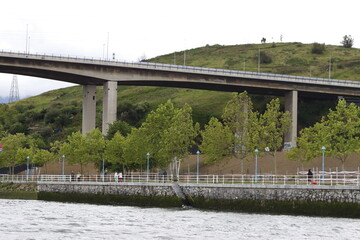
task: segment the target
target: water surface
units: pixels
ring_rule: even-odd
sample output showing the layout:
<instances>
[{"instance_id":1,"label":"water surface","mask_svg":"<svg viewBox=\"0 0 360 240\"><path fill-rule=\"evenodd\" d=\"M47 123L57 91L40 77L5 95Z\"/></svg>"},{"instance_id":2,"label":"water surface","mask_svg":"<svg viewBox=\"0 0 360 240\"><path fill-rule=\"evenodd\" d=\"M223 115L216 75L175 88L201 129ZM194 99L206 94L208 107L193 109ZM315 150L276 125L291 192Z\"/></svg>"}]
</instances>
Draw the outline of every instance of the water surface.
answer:
<instances>
[{"instance_id":1,"label":"water surface","mask_svg":"<svg viewBox=\"0 0 360 240\"><path fill-rule=\"evenodd\" d=\"M92 239L219 239L344 239L357 239L360 235L360 220L356 219L313 217L278 215L254 214L205 211L193 209L186 210L177 208L170 209L99 205L50 202L35 200L14 200L0 199L0 239Z\"/></svg>"}]
</instances>

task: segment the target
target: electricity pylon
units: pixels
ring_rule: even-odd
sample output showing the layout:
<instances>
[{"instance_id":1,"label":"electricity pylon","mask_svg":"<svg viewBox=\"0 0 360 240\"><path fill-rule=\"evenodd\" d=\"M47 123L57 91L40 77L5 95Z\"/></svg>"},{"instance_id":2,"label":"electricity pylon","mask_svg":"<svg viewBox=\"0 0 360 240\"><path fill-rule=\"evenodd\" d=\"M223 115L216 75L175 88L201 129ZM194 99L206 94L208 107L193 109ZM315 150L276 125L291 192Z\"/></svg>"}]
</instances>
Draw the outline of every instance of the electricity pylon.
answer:
<instances>
[{"instance_id":1,"label":"electricity pylon","mask_svg":"<svg viewBox=\"0 0 360 240\"><path fill-rule=\"evenodd\" d=\"M15 75L13 75L13 78L11 86L9 99L9 103L12 102L20 100L19 94L19 90L18 85L17 76Z\"/></svg>"}]
</instances>

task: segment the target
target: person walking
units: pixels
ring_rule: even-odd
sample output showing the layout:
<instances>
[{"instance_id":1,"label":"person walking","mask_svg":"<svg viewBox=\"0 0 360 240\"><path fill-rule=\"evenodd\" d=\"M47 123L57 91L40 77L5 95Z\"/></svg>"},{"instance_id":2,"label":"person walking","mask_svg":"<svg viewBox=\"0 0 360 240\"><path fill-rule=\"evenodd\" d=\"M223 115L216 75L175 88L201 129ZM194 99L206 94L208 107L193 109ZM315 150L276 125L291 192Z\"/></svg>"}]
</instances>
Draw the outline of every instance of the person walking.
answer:
<instances>
[{"instance_id":1,"label":"person walking","mask_svg":"<svg viewBox=\"0 0 360 240\"><path fill-rule=\"evenodd\" d=\"M123 177L122 172L119 172L118 175L118 181L121 182L123 181Z\"/></svg>"},{"instance_id":2,"label":"person walking","mask_svg":"<svg viewBox=\"0 0 360 240\"><path fill-rule=\"evenodd\" d=\"M119 172L115 172L114 175L114 181L117 182L118 182L118 176L119 178L118 173Z\"/></svg>"},{"instance_id":3,"label":"person walking","mask_svg":"<svg viewBox=\"0 0 360 240\"><path fill-rule=\"evenodd\" d=\"M308 180L311 184L312 182L313 174L311 170L312 169L309 169L307 174L308 178Z\"/></svg>"}]
</instances>

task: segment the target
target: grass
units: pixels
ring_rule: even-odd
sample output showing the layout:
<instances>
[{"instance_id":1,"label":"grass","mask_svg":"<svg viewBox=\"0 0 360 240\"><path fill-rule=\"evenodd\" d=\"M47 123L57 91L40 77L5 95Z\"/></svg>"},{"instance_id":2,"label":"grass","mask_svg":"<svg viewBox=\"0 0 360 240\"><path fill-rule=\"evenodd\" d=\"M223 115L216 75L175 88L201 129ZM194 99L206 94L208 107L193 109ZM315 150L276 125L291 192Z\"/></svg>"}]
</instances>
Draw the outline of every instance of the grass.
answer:
<instances>
[{"instance_id":1,"label":"grass","mask_svg":"<svg viewBox=\"0 0 360 240\"><path fill-rule=\"evenodd\" d=\"M237 70L258 71L258 59L259 49L272 57L272 63L266 64L261 64L260 68L262 72L268 72L294 75L309 76L311 67L311 76L328 78L328 69L330 56L332 60L332 77L337 79L352 80L360 80L360 75L359 71L360 63L360 49L348 49L338 46L326 45L324 54L311 54L312 44L292 43L267 43L265 44L252 44L225 46L219 45L207 46L186 51L186 65L219 68L223 68ZM174 64L174 53L160 56L150 60L152 62ZM177 52L175 55L177 64L183 65L183 52ZM344 74L350 70L351 74Z\"/></svg>"}]
</instances>

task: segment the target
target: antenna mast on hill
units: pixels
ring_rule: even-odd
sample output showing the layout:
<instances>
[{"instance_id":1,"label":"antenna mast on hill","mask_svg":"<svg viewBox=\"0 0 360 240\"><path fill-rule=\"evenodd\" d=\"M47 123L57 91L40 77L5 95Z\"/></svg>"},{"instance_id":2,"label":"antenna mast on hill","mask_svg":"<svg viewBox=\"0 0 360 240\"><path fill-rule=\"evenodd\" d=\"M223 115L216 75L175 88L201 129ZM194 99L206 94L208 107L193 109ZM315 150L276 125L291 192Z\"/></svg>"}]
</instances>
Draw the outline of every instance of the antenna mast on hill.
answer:
<instances>
[{"instance_id":1,"label":"antenna mast on hill","mask_svg":"<svg viewBox=\"0 0 360 240\"><path fill-rule=\"evenodd\" d=\"M20 100L19 94L19 90L18 85L17 76L15 75L13 75L13 78L11 86L9 99L9 103L12 102Z\"/></svg>"}]
</instances>

